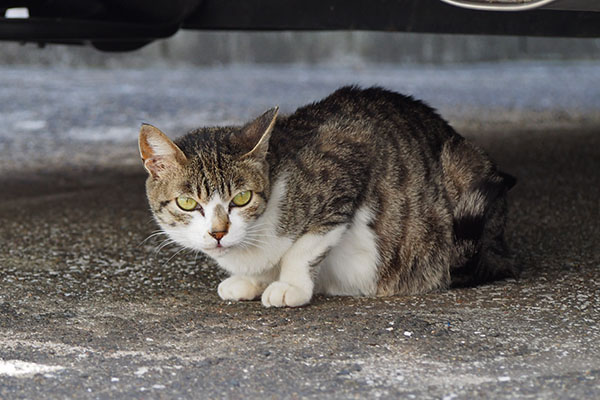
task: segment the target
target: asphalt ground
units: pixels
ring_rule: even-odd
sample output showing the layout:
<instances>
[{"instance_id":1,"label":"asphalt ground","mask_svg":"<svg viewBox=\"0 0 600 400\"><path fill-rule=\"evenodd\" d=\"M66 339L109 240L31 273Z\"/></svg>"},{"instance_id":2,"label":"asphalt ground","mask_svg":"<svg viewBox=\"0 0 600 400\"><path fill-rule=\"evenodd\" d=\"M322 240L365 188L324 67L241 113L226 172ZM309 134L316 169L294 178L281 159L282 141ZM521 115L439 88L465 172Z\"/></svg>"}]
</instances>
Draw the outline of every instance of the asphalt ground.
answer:
<instances>
[{"instance_id":1,"label":"asphalt ground","mask_svg":"<svg viewBox=\"0 0 600 400\"><path fill-rule=\"evenodd\" d=\"M21 68L0 68L0 363L0 399L87 398L402 398L471 399L475 398L596 399L600 394L600 63L521 63L442 67L359 66L241 66L200 69L96 70ZM161 244L159 238L147 238L156 230L144 197L145 174L138 159L135 140L140 122L151 122L175 136L197 125L241 122L278 103L286 113L346 83L377 84L415 95L438 108L460 132L485 148L505 170L518 177L518 185L511 191L508 241L525 270L520 280L417 296L378 298L315 297L309 306L296 309L264 309L259 302L229 303L219 299L215 288L224 275L202 256Z\"/></svg>"}]
</instances>

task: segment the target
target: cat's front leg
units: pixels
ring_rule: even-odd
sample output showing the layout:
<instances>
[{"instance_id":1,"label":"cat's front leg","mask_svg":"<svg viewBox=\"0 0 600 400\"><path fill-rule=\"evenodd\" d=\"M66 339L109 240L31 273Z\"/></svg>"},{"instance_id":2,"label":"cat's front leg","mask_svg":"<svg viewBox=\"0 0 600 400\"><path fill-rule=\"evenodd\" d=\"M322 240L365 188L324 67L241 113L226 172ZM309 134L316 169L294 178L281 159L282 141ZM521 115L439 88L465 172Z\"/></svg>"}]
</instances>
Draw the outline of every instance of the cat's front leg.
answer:
<instances>
[{"instance_id":1,"label":"cat's front leg","mask_svg":"<svg viewBox=\"0 0 600 400\"><path fill-rule=\"evenodd\" d=\"M340 241L342 235L347 228L344 224L324 234L309 233L300 237L283 256L280 262L280 275L278 280L270 284L262 294L262 304L267 307L295 307L304 305L310 302L314 288L313 276L317 275L314 270L324 258L328 251Z\"/></svg>"},{"instance_id":2,"label":"cat's front leg","mask_svg":"<svg viewBox=\"0 0 600 400\"><path fill-rule=\"evenodd\" d=\"M267 286L267 281L255 277L238 275L234 275L221 282L218 286L218 295L224 300L231 300L235 301L248 300L253 300L259 297L263 292Z\"/></svg>"}]
</instances>

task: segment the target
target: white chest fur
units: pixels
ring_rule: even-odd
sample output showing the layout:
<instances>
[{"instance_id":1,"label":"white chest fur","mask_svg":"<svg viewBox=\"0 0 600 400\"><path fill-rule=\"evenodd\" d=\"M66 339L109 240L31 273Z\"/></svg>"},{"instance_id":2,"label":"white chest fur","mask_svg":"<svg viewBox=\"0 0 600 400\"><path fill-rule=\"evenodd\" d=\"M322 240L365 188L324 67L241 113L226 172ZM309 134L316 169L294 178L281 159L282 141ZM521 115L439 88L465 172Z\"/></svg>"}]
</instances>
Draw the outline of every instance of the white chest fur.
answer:
<instances>
[{"instance_id":1,"label":"white chest fur","mask_svg":"<svg viewBox=\"0 0 600 400\"><path fill-rule=\"evenodd\" d=\"M283 177L277 180L273 185L271 195L266 210L253 224L249 229L254 231L252 242L249 246L241 246L221 256L214 257L220 266L233 275L259 275L271 270L276 267L280 260L293 243L291 239L284 236L277 236L277 227L279 222L280 208L280 204L286 192L286 179Z\"/></svg>"},{"instance_id":2,"label":"white chest fur","mask_svg":"<svg viewBox=\"0 0 600 400\"><path fill-rule=\"evenodd\" d=\"M335 243L319 267L319 272L314 283L316 291L331 295L364 295L371 296L376 294L378 275L377 270L379 259L375 233L368 226L373 218L373 213L367 206L358 210L350 226ZM252 246L238 248L216 258L218 264L232 275L255 276L261 275L270 280L278 279L280 261L292 247L295 243L288 237L277 235L277 226L279 222L279 207L286 190L286 181L282 178L275 183L267 209L255 223L260 229Z\"/></svg>"},{"instance_id":3,"label":"white chest fur","mask_svg":"<svg viewBox=\"0 0 600 400\"><path fill-rule=\"evenodd\" d=\"M323 293L331 295L364 295L371 296L376 295L378 275L377 270L379 258L375 234L369 226L373 218L373 212L367 207L362 207L357 212L350 227L344 234L338 244L332 248L322 263L317 283L317 291Z\"/></svg>"}]
</instances>

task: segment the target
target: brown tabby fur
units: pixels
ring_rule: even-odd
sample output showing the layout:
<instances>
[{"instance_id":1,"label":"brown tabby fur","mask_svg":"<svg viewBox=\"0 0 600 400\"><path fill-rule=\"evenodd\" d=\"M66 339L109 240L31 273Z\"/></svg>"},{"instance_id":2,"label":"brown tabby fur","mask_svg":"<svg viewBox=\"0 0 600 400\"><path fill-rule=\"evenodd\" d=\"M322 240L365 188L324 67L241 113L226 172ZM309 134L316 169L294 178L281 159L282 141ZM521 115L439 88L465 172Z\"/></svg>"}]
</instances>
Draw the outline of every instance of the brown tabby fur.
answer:
<instances>
[{"instance_id":1,"label":"brown tabby fur","mask_svg":"<svg viewBox=\"0 0 600 400\"><path fill-rule=\"evenodd\" d=\"M376 295L415 294L456 285L465 286L518 275L518 270L508 258L504 235L506 215L506 193L514 184L514 178L500 171L483 152L460 136L431 108L409 97L379 88L343 87L319 102L302 107L291 115L278 118L261 154L243 157L255 147L275 114L272 110L244 127L200 128L174 142L187 158L187 163L179 166L160 179L150 176L147 186L150 205L159 223L171 226L187 223L188 216L172 207L169 200L183 193L207 200L215 191L227 199L243 187L251 187L258 199L251 208L243 210L247 218L255 219L263 213L268 203L272 184L284 175L287 180L287 191L280 207L278 234L297 239L307 233L323 234L338 226L350 224L358 208L366 206L373 210L374 217L369 227L375 232L379 257ZM314 268L325 255L316 255Z\"/></svg>"}]
</instances>

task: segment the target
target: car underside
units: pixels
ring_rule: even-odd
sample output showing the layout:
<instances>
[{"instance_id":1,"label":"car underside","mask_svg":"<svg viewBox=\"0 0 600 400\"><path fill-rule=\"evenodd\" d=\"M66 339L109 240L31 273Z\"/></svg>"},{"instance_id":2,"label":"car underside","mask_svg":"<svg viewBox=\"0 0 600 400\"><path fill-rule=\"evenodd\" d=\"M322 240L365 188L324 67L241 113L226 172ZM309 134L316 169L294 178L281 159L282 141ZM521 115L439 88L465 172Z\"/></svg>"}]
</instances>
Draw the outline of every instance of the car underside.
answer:
<instances>
[{"instance_id":1,"label":"car underside","mask_svg":"<svg viewBox=\"0 0 600 400\"><path fill-rule=\"evenodd\" d=\"M0 2L0 39L23 42L91 45L104 51L127 51L139 48L155 40L171 36L181 29L206 30L255 30L268 31L291 30L364 30L441 33L543 36L578 37L600 37L600 3L587 0L307 0L160 0L149 2L140 0L13 0Z\"/></svg>"}]
</instances>

